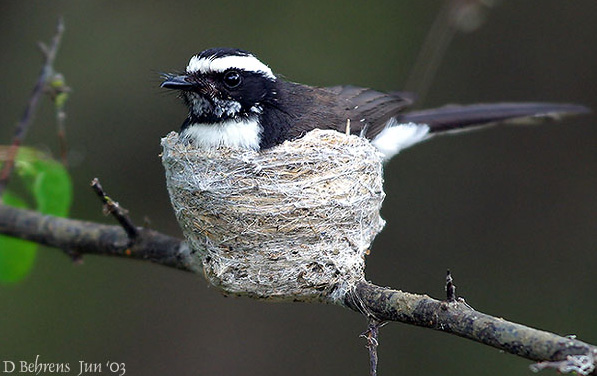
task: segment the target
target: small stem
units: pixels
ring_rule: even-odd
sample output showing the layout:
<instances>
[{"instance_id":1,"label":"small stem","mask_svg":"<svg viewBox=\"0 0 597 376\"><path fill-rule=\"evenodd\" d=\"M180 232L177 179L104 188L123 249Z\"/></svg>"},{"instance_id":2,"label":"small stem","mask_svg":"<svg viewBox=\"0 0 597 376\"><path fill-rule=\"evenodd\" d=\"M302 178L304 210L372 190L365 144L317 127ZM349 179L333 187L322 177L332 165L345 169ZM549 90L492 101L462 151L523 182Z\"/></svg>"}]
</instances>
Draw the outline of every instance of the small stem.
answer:
<instances>
[{"instance_id":1,"label":"small stem","mask_svg":"<svg viewBox=\"0 0 597 376\"><path fill-rule=\"evenodd\" d=\"M446 288L445 286L446 292L446 301L450 303L455 302L456 300L456 286L454 285L450 270L447 271L446 280Z\"/></svg>"},{"instance_id":2,"label":"small stem","mask_svg":"<svg viewBox=\"0 0 597 376\"><path fill-rule=\"evenodd\" d=\"M370 376L377 376L377 371L378 357L377 348L379 344L378 339L379 333L379 329L382 325L380 322L370 317L369 320L368 330L360 336L366 338L367 342L366 348L368 349L370 361Z\"/></svg>"},{"instance_id":3,"label":"small stem","mask_svg":"<svg viewBox=\"0 0 597 376\"><path fill-rule=\"evenodd\" d=\"M8 184L14 167L15 158L19 147L22 143L31 124L39 103L39 99L43 93L47 82L53 71L53 65L64 30L64 23L61 17L58 22L56 33L52 40L52 43L50 47L40 43L40 49L41 49L45 59L42 69L32 93L25 110L16 128L11 146L6 160L0 173L0 198Z\"/></svg>"},{"instance_id":4,"label":"small stem","mask_svg":"<svg viewBox=\"0 0 597 376\"><path fill-rule=\"evenodd\" d=\"M135 242L139 235L139 231L128 215L128 211L120 206L117 202L113 200L106 194L101 185L98 178L94 178L91 183L93 189L103 203L106 213L112 214L126 232L129 239L129 247Z\"/></svg>"}]
</instances>

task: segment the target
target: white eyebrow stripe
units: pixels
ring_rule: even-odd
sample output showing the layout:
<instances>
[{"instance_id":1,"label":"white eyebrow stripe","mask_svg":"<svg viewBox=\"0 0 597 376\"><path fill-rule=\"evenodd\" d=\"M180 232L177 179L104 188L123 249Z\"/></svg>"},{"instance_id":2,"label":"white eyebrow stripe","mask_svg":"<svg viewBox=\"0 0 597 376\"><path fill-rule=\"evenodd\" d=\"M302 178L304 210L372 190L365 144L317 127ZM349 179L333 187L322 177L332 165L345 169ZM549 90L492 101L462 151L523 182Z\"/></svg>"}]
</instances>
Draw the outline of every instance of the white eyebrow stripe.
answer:
<instances>
[{"instance_id":1,"label":"white eyebrow stripe","mask_svg":"<svg viewBox=\"0 0 597 376\"><path fill-rule=\"evenodd\" d=\"M192 73L199 72L203 73L214 72L223 72L229 69L234 68L242 69L246 71L262 73L265 76L270 79L275 80L276 78L271 69L260 61L255 57L251 55L245 56L226 56L214 59L210 58L200 58L196 55L190 59L186 69L187 73Z\"/></svg>"}]
</instances>

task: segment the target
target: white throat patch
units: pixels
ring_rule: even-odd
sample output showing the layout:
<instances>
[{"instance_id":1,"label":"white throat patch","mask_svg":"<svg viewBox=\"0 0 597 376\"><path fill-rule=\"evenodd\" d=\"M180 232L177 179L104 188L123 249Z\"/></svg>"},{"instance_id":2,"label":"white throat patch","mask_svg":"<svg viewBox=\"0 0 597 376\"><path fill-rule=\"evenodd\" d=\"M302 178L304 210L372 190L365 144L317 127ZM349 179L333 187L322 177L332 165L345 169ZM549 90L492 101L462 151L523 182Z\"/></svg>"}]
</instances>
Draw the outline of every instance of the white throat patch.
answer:
<instances>
[{"instance_id":1,"label":"white throat patch","mask_svg":"<svg viewBox=\"0 0 597 376\"><path fill-rule=\"evenodd\" d=\"M200 58L196 55L191 58L186 69L187 73L194 73L198 72L202 73L215 72L223 72L232 68L236 68L251 72L261 73L266 77L274 81L276 78L271 69L252 55L244 56L227 56L216 58L206 57Z\"/></svg>"},{"instance_id":2,"label":"white throat patch","mask_svg":"<svg viewBox=\"0 0 597 376\"><path fill-rule=\"evenodd\" d=\"M259 150L261 127L256 119L250 119L236 120L232 119L221 123L213 124L202 124L198 123L190 125L181 132L180 137L191 142L197 147L202 148L216 148L222 146L244 149Z\"/></svg>"}]
</instances>

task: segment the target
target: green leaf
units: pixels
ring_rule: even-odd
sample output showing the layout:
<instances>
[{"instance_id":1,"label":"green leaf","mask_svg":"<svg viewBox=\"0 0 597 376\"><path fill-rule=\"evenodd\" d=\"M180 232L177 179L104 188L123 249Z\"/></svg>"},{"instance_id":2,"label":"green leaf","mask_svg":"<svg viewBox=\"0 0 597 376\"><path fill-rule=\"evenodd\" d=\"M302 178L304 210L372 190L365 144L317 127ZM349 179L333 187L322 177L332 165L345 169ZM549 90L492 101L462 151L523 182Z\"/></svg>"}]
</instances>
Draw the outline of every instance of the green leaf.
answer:
<instances>
[{"instance_id":1,"label":"green leaf","mask_svg":"<svg viewBox=\"0 0 597 376\"><path fill-rule=\"evenodd\" d=\"M7 283L20 281L27 275L32 268L35 258L37 247L35 243L16 238L5 236L0 236L0 282ZM6 205L23 208L26 207L26 202L7 189L3 196L3 200Z\"/></svg>"},{"instance_id":2,"label":"green leaf","mask_svg":"<svg viewBox=\"0 0 597 376\"><path fill-rule=\"evenodd\" d=\"M67 216L72 199L72 184L68 173L62 164L48 157L44 154L34 149L30 148L20 147L15 164L16 170L16 174L20 176L26 189L30 192L33 197L36 204L36 209L42 213L57 216Z\"/></svg>"},{"instance_id":3,"label":"green leaf","mask_svg":"<svg viewBox=\"0 0 597 376\"><path fill-rule=\"evenodd\" d=\"M43 153L32 148L20 147L15 162L15 169L9 188L16 186L20 188L18 195L9 189L4 193L3 202L8 205L26 208L34 208L42 213L57 216L67 216L72 199L72 184L68 173L62 164L50 158ZM37 248L35 243L0 235L0 282L15 282L25 277L32 268ZM29 200L25 200L23 194L29 194ZM28 205L28 201L34 203Z\"/></svg>"}]
</instances>

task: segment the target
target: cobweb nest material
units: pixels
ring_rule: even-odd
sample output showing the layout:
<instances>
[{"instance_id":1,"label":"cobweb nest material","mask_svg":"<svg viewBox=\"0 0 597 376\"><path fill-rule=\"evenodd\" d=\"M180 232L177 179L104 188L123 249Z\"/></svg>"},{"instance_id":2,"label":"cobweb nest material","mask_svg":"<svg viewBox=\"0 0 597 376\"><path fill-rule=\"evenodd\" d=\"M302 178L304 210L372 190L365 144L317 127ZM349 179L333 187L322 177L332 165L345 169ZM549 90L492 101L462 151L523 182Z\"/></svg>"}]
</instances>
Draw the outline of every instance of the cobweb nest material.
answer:
<instances>
[{"instance_id":1,"label":"cobweb nest material","mask_svg":"<svg viewBox=\"0 0 597 376\"><path fill-rule=\"evenodd\" d=\"M385 195L383 191L382 156L367 140L333 131L314 130L301 138L261 152L227 148L199 149L179 139L175 131L162 139L163 152L162 159L166 172L167 186L177 219L192 250L190 263L194 270L204 274L208 281L228 293L266 299L304 301L338 301L359 281L364 279L365 256L372 241L385 224L379 213Z\"/></svg>"}]
</instances>

